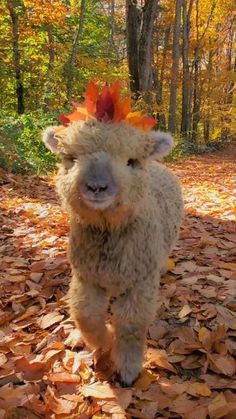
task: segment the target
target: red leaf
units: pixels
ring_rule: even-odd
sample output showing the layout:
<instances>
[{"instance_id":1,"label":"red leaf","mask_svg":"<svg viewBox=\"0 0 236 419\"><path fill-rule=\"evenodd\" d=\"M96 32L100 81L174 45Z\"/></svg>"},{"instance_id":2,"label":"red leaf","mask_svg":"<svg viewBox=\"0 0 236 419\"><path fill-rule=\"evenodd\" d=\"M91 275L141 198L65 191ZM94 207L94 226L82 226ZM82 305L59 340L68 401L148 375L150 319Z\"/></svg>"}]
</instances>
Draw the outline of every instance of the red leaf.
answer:
<instances>
[{"instance_id":1,"label":"red leaf","mask_svg":"<svg viewBox=\"0 0 236 419\"><path fill-rule=\"evenodd\" d=\"M96 108L96 115L95 113L96 118L100 121L106 122L112 120L114 115L114 105L112 96L108 87L105 86L102 91L102 92L97 101Z\"/></svg>"}]
</instances>

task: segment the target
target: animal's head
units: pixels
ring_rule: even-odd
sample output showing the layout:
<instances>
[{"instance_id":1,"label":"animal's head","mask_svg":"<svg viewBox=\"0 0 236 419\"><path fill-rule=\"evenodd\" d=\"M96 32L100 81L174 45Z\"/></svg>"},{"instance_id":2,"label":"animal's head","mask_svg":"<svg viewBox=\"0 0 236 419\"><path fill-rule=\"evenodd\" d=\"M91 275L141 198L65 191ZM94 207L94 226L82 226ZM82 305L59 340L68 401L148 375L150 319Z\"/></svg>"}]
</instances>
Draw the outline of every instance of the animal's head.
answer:
<instances>
[{"instance_id":1,"label":"animal's head","mask_svg":"<svg viewBox=\"0 0 236 419\"><path fill-rule=\"evenodd\" d=\"M126 220L130 215L138 211L143 202L148 191L148 174L147 167L151 160L159 159L168 153L173 144L172 138L169 134L158 131L151 131L145 132L131 126L124 122L115 123L92 120L83 122L74 122L66 127L50 127L44 132L43 139L46 146L60 158L61 162L57 180L57 189L66 207L87 224L116 227Z\"/></svg>"}]
</instances>

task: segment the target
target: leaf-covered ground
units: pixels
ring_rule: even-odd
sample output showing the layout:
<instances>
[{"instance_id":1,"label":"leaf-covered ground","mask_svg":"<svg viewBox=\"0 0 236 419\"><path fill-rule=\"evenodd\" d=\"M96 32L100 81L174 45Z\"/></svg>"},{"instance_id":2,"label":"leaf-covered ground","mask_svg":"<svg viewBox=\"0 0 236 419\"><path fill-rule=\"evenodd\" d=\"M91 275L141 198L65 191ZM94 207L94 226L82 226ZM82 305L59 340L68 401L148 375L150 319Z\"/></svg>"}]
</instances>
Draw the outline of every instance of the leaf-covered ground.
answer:
<instances>
[{"instance_id":1,"label":"leaf-covered ground","mask_svg":"<svg viewBox=\"0 0 236 419\"><path fill-rule=\"evenodd\" d=\"M234 196L236 149L235 145L230 145L224 151L189 159L170 165L182 182L186 207L186 215L177 246L169 262L169 272L162 280L161 292L157 319L150 328L144 372L132 388L121 388L117 382L108 385L109 363L106 355L97 360L78 340L67 313L66 300L70 270L66 256L68 226L66 215L62 213L53 189L53 182L32 176L24 177L1 172L1 210L0 221L2 228L0 234L1 272L0 291L0 418L111 418L115 419L130 418L182 418L186 419L223 418L236 419L236 270L235 255L236 241Z\"/></svg>"}]
</instances>

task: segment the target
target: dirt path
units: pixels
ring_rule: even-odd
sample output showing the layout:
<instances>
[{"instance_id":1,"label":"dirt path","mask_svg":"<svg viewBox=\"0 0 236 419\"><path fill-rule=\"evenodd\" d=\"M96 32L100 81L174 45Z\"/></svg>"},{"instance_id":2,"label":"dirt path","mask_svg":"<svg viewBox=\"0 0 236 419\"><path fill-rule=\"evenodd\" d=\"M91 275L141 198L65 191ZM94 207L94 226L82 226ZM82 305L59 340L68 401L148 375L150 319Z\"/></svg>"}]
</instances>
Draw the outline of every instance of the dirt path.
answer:
<instances>
[{"instance_id":1,"label":"dirt path","mask_svg":"<svg viewBox=\"0 0 236 419\"><path fill-rule=\"evenodd\" d=\"M0 232L1 273L0 290L0 418L110 418L183 418L187 419L224 418L232 419L236 417L236 366L234 357L236 353L236 270L235 255L236 239L235 216L236 144L232 144L222 151L189 159L170 165L179 177L183 186L186 211L186 215L178 244L169 263L169 272L162 280L159 314L160 321L155 321L149 331L148 348L144 373L131 389L122 389L116 382L111 385L102 380L107 368L107 357L102 357L95 368L93 356L81 344L76 349L65 343L68 336L73 343L75 332L66 312L65 299L70 271L66 256L68 226L66 215L61 212L53 188L46 180L30 176L25 177L0 172L1 195Z\"/></svg>"}]
</instances>

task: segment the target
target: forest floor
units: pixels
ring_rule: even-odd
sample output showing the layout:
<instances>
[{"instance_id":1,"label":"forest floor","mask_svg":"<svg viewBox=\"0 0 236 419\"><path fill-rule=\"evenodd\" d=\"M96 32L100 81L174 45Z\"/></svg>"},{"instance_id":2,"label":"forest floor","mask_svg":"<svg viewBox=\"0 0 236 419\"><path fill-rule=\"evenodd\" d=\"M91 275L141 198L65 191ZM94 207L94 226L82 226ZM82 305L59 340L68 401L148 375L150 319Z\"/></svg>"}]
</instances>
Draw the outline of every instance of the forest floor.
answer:
<instances>
[{"instance_id":1,"label":"forest floor","mask_svg":"<svg viewBox=\"0 0 236 419\"><path fill-rule=\"evenodd\" d=\"M0 299L0 418L98 418L181 418L188 419L221 418L236 419L236 362L236 274L235 251L236 246L235 203L236 144L232 144L215 153L189 158L169 165L179 177L183 186L186 214L177 246L169 261L169 271L162 281L157 320L150 326L144 372L132 388L121 388L117 381L110 384L103 379L109 374L107 357L103 356L95 362L94 355L84 348L82 342L76 343L76 335L66 309L66 295L70 273L66 255L68 227L66 215L61 210L53 188L53 181L31 175L25 176L9 174L1 170L0 235L1 270Z\"/></svg>"}]
</instances>

